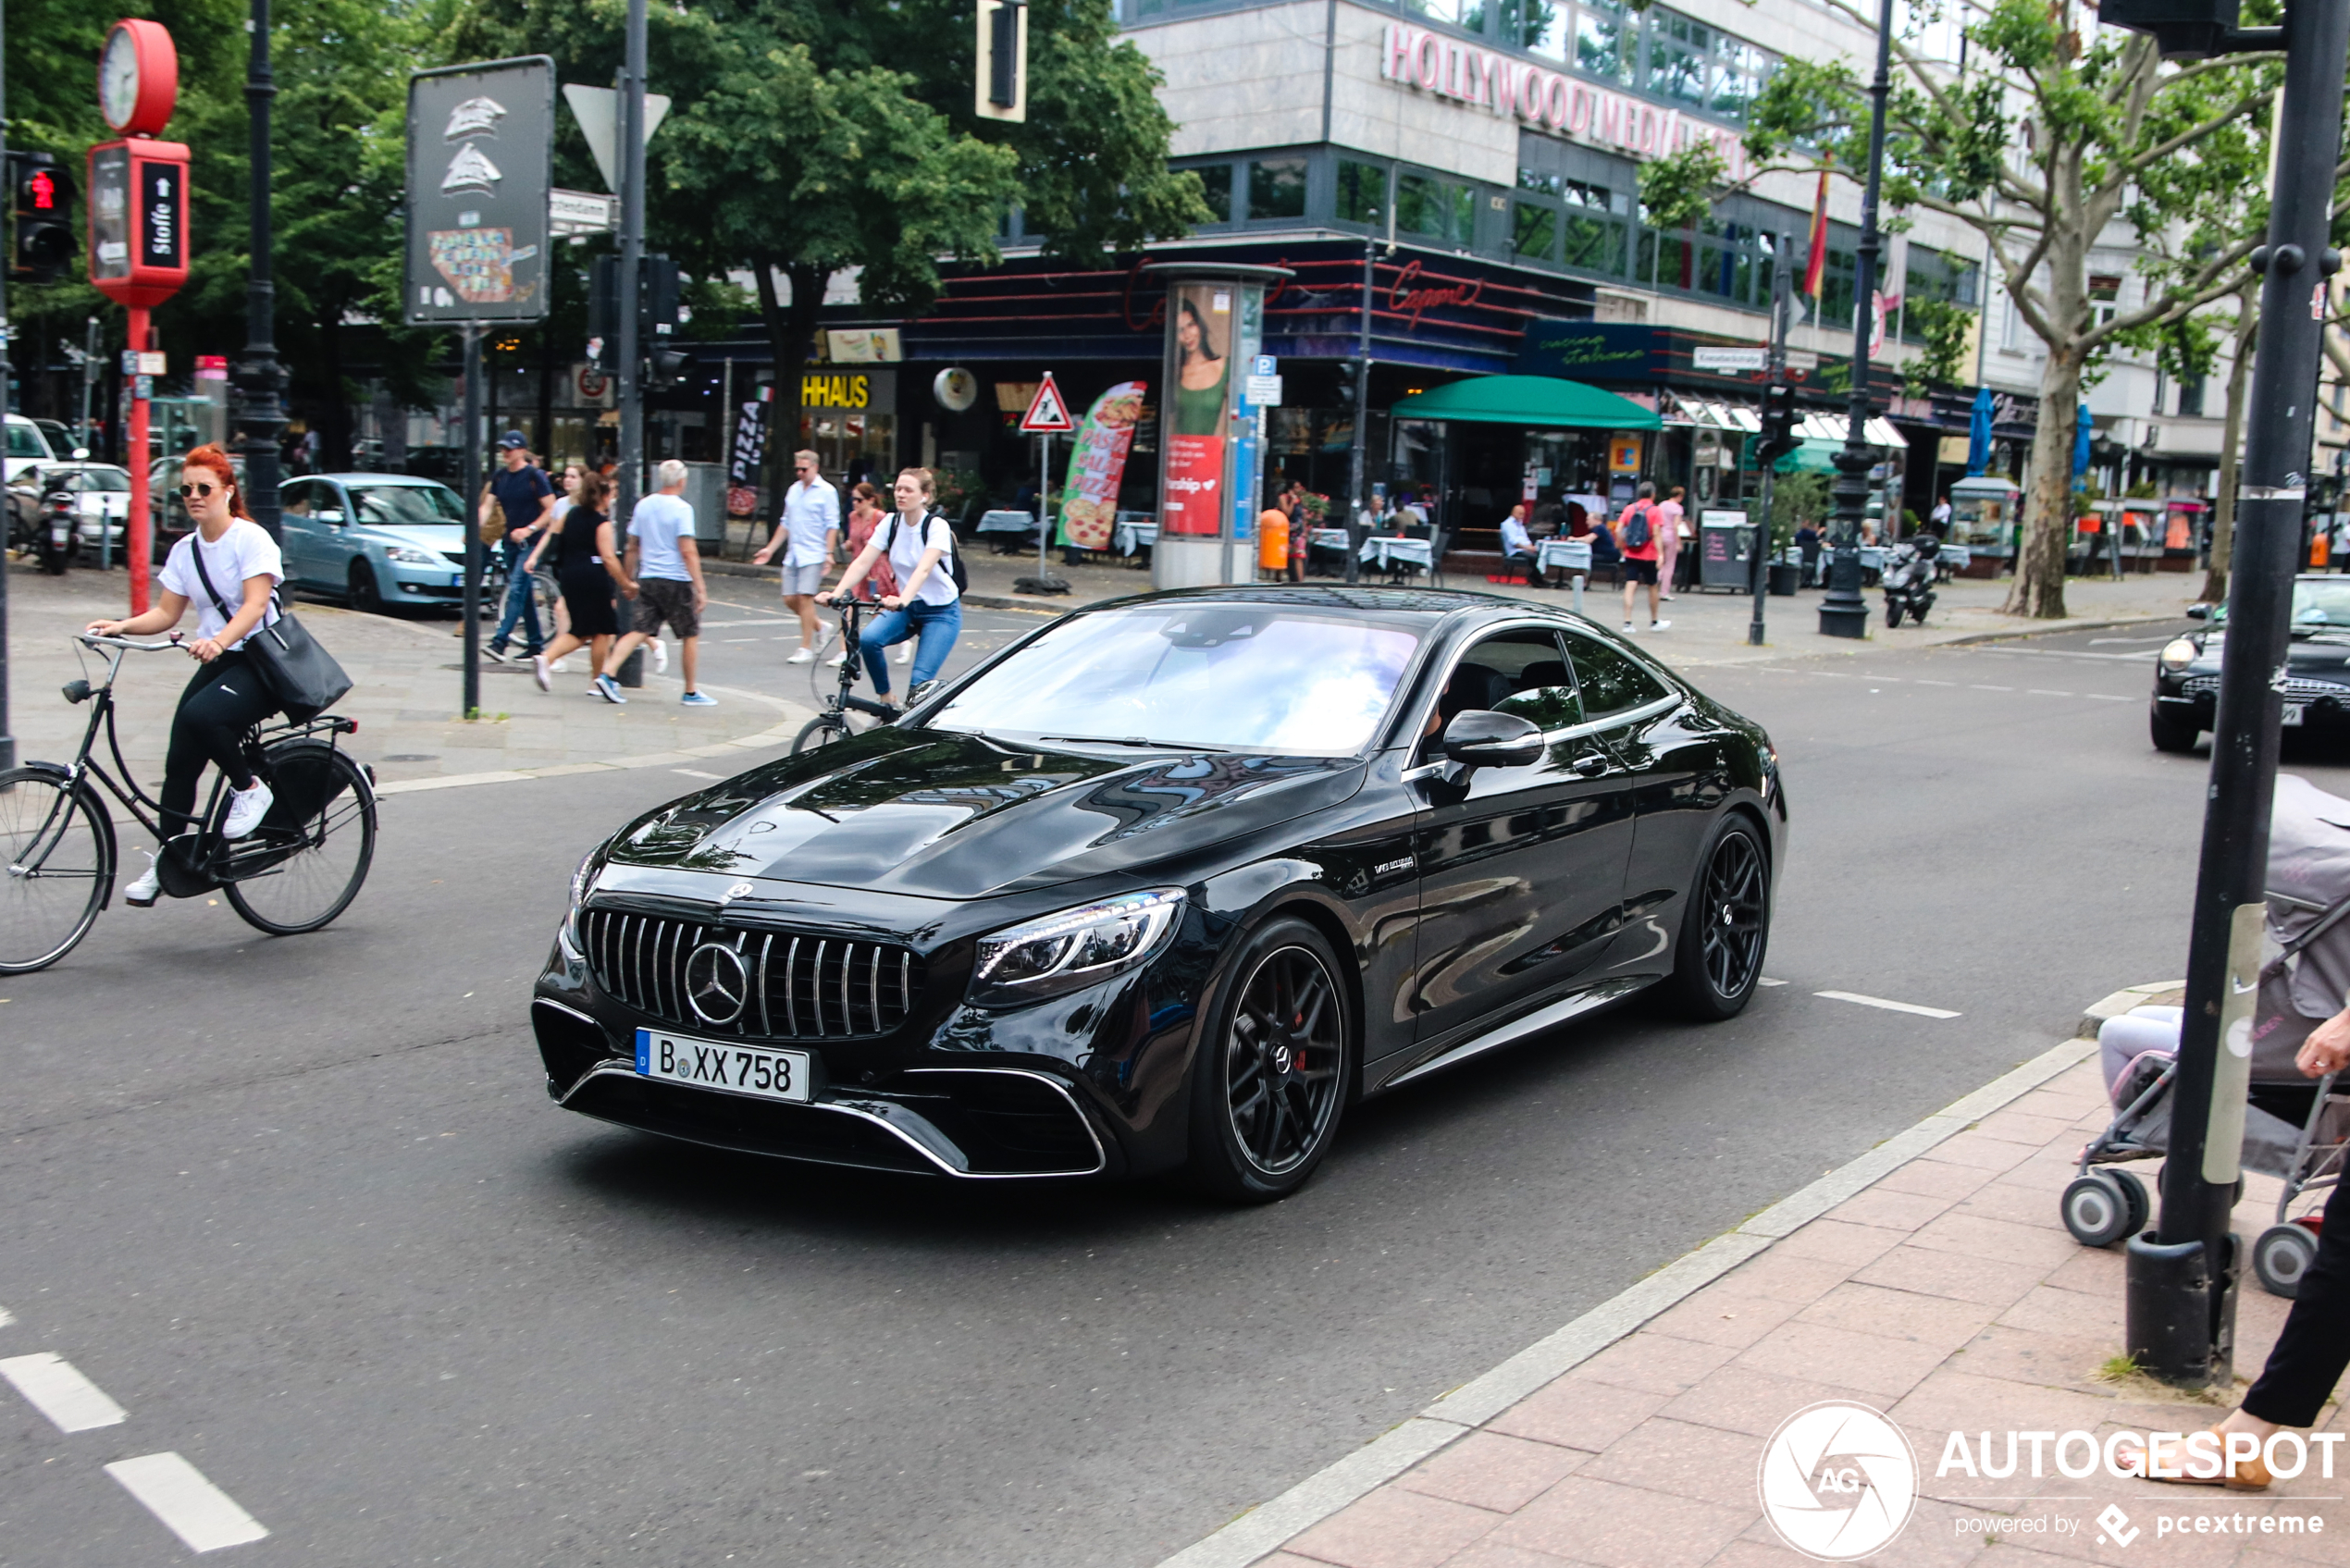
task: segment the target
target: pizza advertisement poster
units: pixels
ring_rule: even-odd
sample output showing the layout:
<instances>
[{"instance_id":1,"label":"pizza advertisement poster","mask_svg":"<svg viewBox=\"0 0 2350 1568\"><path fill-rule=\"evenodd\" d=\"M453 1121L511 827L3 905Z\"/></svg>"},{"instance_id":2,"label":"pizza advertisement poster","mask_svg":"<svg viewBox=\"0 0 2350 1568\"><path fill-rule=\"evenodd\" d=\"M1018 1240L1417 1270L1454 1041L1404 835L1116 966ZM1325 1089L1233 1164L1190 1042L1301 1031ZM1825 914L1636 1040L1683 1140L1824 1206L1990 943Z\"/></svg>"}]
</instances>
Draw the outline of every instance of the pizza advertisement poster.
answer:
<instances>
[{"instance_id":1,"label":"pizza advertisement poster","mask_svg":"<svg viewBox=\"0 0 2350 1568\"><path fill-rule=\"evenodd\" d=\"M434 270L446 280L457 298L470 304L499 303L513 300L515 291L514 265L537 257L538 247L514 247L513 230L504 227L431 231L427 237Z\"/></svg>"},{"instance_id":2,"label":"pizza advertisement poster","mask_svg":"<svg viewBox=\"0 0 2350 1568\"><path fill-rule=\"evenodd\" d=\"M1063 496L1059 532L1060 545L1104 550L1111 547L1119 488L1141 414L1147 385L1140 380L1115 384L1097 398L1075 431Z\"/></svg>"}]
</instances>

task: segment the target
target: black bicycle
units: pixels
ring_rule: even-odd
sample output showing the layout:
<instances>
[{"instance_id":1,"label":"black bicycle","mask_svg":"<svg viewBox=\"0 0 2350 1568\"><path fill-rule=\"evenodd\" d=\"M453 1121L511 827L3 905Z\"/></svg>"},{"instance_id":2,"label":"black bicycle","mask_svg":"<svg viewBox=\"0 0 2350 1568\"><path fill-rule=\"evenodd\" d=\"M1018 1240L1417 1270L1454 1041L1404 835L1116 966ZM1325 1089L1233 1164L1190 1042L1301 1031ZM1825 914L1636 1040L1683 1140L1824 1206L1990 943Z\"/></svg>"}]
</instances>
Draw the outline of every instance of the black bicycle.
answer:
<instances>
[{"instance_id":1,"label":"black bicycle","mask_svg":"<svg viewBox=\"0 0 2350 1568\"><path fill-rule=\"evenodd\" d=\"M900 715L900 710L890 704L852 695L860 671L859 620L877 607L851 598L837 601L841 616L843 654L837 688L821 713L799 731L790 748L794 755L846 738L877 723L894 722Z\"/></svg>"},{"instance_id":2,"label":"black bicycle","mask_svg":"<svg viewBox=\"0 0 2350 1568\"><path fill-rule=\"evenodd\" d=\"M229 807L227 780L216 777L195 830L166 838L159 803L141 790L120 748L112 690L125 654L179 648L179 637L148 643L81 633L76 639L107 661L104 680L77 679L62 688L68 703L95 702L79 752L70 766L36 761L0 772L0 974L37 971L66 957L90 931L112 894L118 861L115 824L97 785L102 784L163 846L155 860L163 892L182 898L219 889L241 919L265 932L281 935L318 931L338 917L356 896L371 864L377 831L377 801L372 772L340 749L340 736L356 732L356 721L332 715L256 726L243 740L248 763L270 786L275 801L254 833L231 842L217 831ZM119 780L92 755L102 727Z\"/></svg>"}]
</instances>

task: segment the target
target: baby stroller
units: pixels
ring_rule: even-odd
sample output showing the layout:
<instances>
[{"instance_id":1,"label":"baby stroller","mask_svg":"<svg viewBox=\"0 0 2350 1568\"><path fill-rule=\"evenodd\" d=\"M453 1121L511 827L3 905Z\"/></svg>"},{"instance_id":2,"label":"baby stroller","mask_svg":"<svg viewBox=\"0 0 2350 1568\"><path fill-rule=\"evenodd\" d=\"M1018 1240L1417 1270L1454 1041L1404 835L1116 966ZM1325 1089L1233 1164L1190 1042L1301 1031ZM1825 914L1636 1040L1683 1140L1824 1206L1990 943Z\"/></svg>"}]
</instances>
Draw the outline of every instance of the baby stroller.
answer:
<instances>
[{"instance_id":1,"label":"baby stroller","mask_svg":"<svg viewBox=\"0 0 2350 1568\"><path fill-rule=\"evenodd\" d=\"M2350 1085L2337 1086L2335 1074L2314 1081L2301 1075L2294 1059L2309 1032L2350 1001L2350 804L2288 774L2276 780L2267 891L2269 935L2278 949L2264 965L2249 1037L2250 1080L2241 1165L2283 1181L2274 1222L2252 1245L2253 1270L2271 1294L2291 1298L2315 1255L2321 1223L2317 1197L2340 1180L2350 1134ZM2134 1174L2109 1167L2166 1154L2182 1008L2147 1006L2106 1022L2099 1033L2101 1065L2116 1116L2084 1149L2059 1206L2065 1226L2084 1246L2109 1246L2144 1229L2151 1210L2146 1187Z\"/></svg>"}]
</instances>

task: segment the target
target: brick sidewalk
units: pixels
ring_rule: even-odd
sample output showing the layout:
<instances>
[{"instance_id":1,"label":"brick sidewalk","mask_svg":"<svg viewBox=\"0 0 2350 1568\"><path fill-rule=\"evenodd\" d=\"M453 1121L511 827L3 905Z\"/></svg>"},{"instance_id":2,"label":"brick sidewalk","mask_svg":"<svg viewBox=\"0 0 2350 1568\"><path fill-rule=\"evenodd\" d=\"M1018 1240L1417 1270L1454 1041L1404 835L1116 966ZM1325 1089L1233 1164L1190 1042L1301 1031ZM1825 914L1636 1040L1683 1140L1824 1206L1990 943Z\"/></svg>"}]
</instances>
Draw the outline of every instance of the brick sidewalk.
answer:
<instances>
[{"instance_id":1,"label":"brick sidewalk","mask_svg":"<svg viewBox=\"0 0 2350 1568\"><path fill-rule=\"evenodd\" d=\"M1765 1440L1793 1414L1822 1400L1853 1401L1889 1414L1915 1450L1921 1473L1914 1517L1874 1561L1899 1565L2079 1561L2281 1568L2294 1562L2350 1562L2350 1444L2336 1445L2335 1479L2280 1483L2270 1494L2238 1494L2108 1476L2028 1478L2028 1460L2012 1481L1936 1475L1949 1433L2030 1432L2192 1431L2224 1412L2137 1379L2117 1388L2098 1373L2122 1348L2122 1252L2083 1249L2061 1227L2056 1208L2080 1144L2109 1115L2092 1056L1897 1167L1375 1489L1257 1560L1270 1568L1673 1568L1803 1562L1763 1519L1756 1482ZM2290 1304L2265 1292L2248 1275L2240 1293L2236 1365L2240 1380L2257 1376ZM2317 1515L2323 1534L2157 1535L2160 1516ZM2256 1175L2236 1217L2247 1240L2270 1224L2278 1185ZM2117 1504L2139 1532L2125 1548L2105 1541L2096 1516ZM2350 1431L2338 1403L2321 1417L2321 1429ZM1212 1561L1215 1537L1174 1561Z\"/></svg>"}]
</instances>

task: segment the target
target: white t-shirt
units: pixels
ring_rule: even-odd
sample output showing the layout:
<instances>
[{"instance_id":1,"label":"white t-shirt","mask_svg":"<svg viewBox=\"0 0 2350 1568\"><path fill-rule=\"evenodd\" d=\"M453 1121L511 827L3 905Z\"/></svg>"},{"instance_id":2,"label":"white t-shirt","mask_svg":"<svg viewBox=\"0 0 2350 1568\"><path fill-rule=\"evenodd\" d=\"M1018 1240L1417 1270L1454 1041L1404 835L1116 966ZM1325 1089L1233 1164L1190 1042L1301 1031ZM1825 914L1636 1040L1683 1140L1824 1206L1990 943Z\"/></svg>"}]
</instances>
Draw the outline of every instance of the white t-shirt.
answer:
<instances>
[{"instance_id":1,"label":"white t-shirt","mask_svg":"<svg viewBox=\"0 0 2350 1568\"><path fill-rule=\"evenodd\" d=\"M942 556L920 585L915 597L926 604L940 605L955 602L960 597L951 576L950 563L954 544L952 530L943 515L929 513L920 529L906 524L902 512L881 521L876 531L887 547L887 553L902 594L927 548L940 548Z\"/></svg>"},{"instance_id":2,"label":"white t-shirt","mask_svg":"<svg viewBox=\"0 0 2350 1568\"><path fill-rule=\"evenodd\" d=\"M827 532L840 527L837 492L826 481L796 481L787 490L781 521L786 531L787 545L784 565L789 569L826 563L825 540Z\"/></svg>"},{"instance_id":3,"label":"white t-shirt","mask_svg":"<svg viewBox=\"0 0 2350 1568\"><path fill-rule=\"evenodd\" d=\"M695 516L693 507L680 497L656 493L638 501L629 520L629 531L639 549L638 577L691 581L679 547L680 537L694 535Z\"/></svg>"},{"instance_id":4,"label":"white t-shirt","mask_svg":"<svg viewBox=\"0 0 2350 1568\"><path fill-rule=\"evenodd\" d=\"M243 601L244 583L253 576L267 575L276 586L284 580L281 549L264 528L249 519L236 518L216 542L203 541L201 530L192 531L175 543L159 575L161 586L186 599L198 610L197 638L216 637ZM230 613L224 615L195 568L195 550L202 549L204 572ZM264 611L264 625L278 619L274 606ZM229 647L241 648L245 638Z\"/></svg>"}]
</instances>

